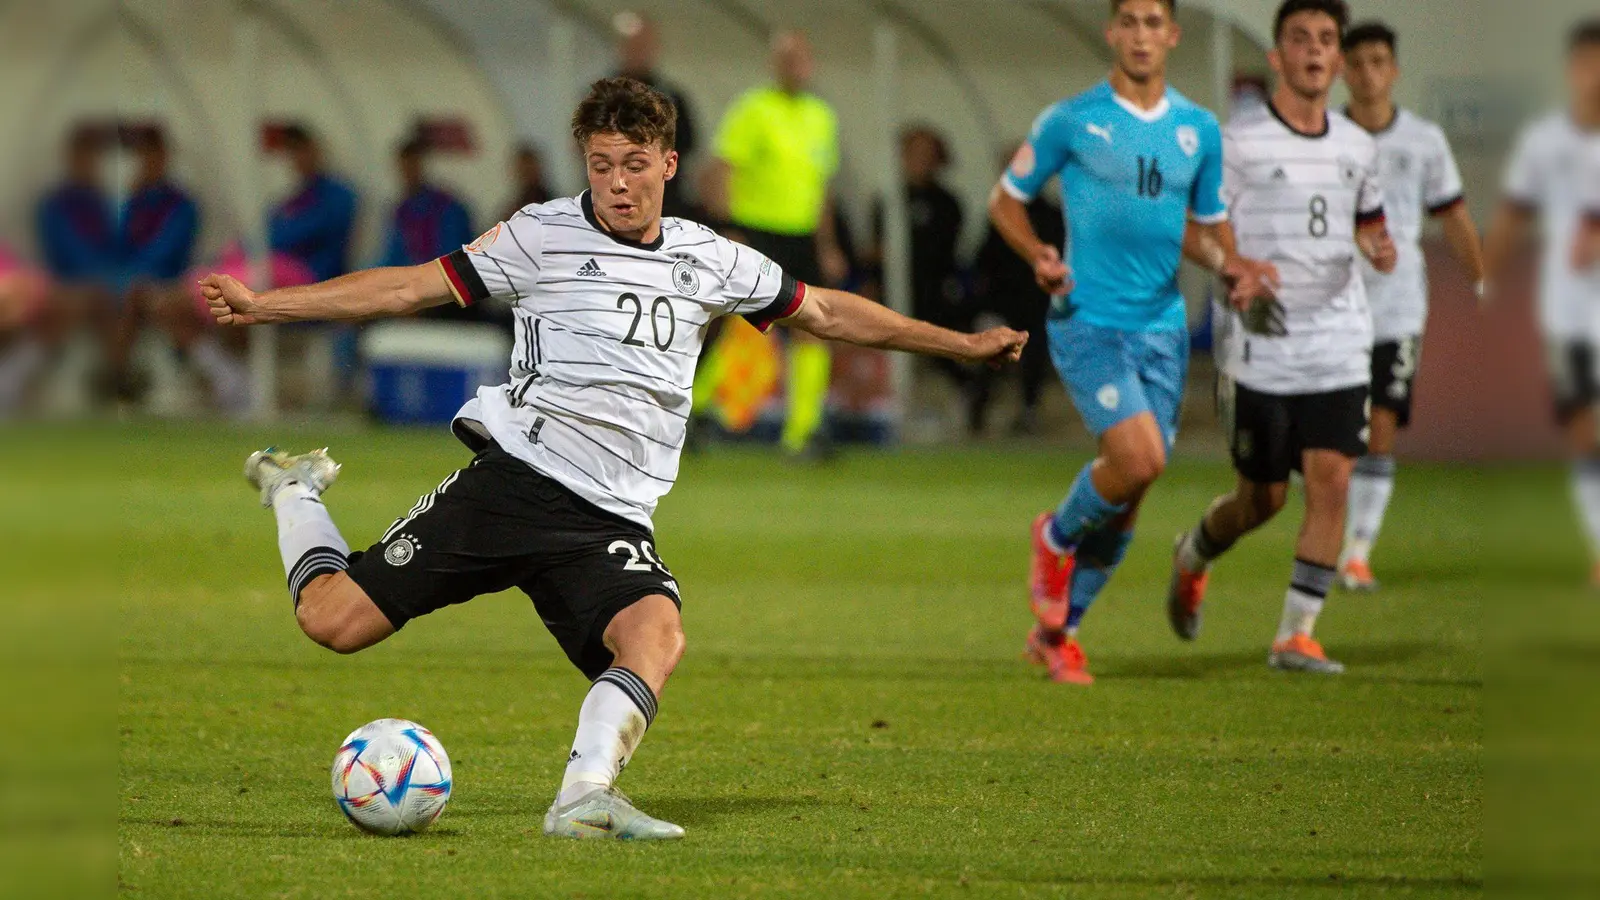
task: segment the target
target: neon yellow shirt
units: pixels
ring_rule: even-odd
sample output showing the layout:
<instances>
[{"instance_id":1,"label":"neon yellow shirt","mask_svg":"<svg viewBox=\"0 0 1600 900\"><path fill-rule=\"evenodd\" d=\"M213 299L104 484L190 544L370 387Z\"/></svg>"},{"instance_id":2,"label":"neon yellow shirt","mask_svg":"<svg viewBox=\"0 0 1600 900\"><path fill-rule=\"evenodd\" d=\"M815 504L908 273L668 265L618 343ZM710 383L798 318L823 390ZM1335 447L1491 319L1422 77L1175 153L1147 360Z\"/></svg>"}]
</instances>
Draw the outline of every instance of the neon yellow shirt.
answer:
<instances>
[{"instance_id":1,"label":"neon yellow shirt","mask_svg":"<svg viewBox=\"0 0 1600 900\"><path fill-rule=\"evenodd\" d=\"M731 218L736 225L787 235L807 235L816 231L823 211L828 182L838 167L837 127L835 114L826 102L810 93L788 94L773 86L753 89L737 99L724 117L716 137L714 153L731 167L728 187Z\"/></svg>"}]
</instances>

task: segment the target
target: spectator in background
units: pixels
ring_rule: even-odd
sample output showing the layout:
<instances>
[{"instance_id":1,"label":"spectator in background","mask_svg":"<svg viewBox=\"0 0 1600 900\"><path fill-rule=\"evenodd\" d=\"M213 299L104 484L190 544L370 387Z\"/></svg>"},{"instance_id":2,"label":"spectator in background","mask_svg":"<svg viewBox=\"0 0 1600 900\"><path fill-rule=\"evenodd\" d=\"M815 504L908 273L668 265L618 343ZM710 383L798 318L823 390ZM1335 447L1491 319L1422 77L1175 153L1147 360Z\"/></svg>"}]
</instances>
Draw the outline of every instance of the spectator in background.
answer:
<instances>
[{"instance_id":1,"label":"spectator in background","mask_svg":"<svg viewBox=\"0 0 1600 900\"><path fill-rule=\"evenodd\" d=\"M1030 337L1018 369L1021 386L1022 409L1012 428L1013 435L1029 435L1037 432L1039 403L1044 385L1049 381L1051 365L1045 331L1045 324L1050 298L1037 284L1032 267L1013 252L991 223L973 266L973 289L975 304L981 313L996 315L1015 329L1027 331ZM1059 206L1047 199L1049 192L1041 192L1025 209L1035 232L1046 245L1056 247L1065 245L1064 218ZM999 374L985 369L975 400L973 414L979 431L986 425L986 411L993 379ZM1018 147L1012 147L1000 156L999 170L1004 171L1016 154Z\"/></svg>"},{"instance_id":2,"label":"spectator in background","mask_svg":"<svg viewBox=\"0 0 1600 900\"><path fill-rule=\"evenodd\" d=\"M467 207L450 192L427 182L425 168L428 148L422 138L413 138L402 145L397 154L397 168L402 188L402 198L394 211L385 251L379 264L383 266L405 266L418 265L445 255L472 241L475 236Z\"/></svg>"},{"instance_id":3,"label":"spectator in background","mask_svg":"<svg viewBox=\"0 0 1600 900\"><path fill-rule=\"evenodd\" d=\"M69 133L64 150L64 177L62 183L41 197L36 210L38 241L50 274L65 286L94 287L107 291L114 281L117 264L116 227L113 203L102 182L101 167L108 142L104 133L89 126L78 126Z\"/></svg>"},{"instance_id":4,"label":"spectator in background","mask_svg":"<svg viewBox=\"0 0 1600 900\"><path fill-rule=\"evenodd\" d=\"M135 157L135 173L118 219L118 240L121 283L126 294L112 344L114 360L127 361L140 326L175 288L190 265L199 226L199 208L193 199L170 180L168 173L169 149L164 132L156 127L133 132L128 143ZM132 374L131 393L140 393L141 380Z\"/></svg>"},{"instance_id":5,"label":"spectator in background","mask_svg":"<svg viewBox=\"0 0 1600 900\"><path fill-rule=\"evenodd\" d=\"M938 180L950 163L947 145L941 135L930 127L918 126L903 131L900 143L901 161L910 238L912 313L915 317L952 329L967 330L973 319L973 310L966 305L957 265L957 248L964 220L960 200ZM975 396L981 374L951 360L938 360L934 362L970 400ZM873 263L881 268L885 251L883 205L881 199L875 204ZM981 430L976 418L969 417L969 428L974 432Z\"/></svg>"},{"instance_id":6,"label":"spectator in background","mask_svg":"<svg viewBox=\"0 0 1600 900\"><path fill-rule=\"evenodd\" d=\"M680 160L678 177L666 183L662 214L668 217L700 218L698 211L685 195L683 174L691 171L691 161L698 145L693 113L688 97L681 88L661 77L657 72L660 54L660 35L655 21L637 13L625 12L614 17L614 26L618 36L617 50L619 62L618 74L640 81L662 92L672 101L678 113L676 147Z\"/></svg>"},{"instance_id":7,"label":"spectator in background","mask_svg":"<svg viewBox=\"0 0 1600 900\"><path fill-rule=\"evenodd\" d=\"M514 148L511 170L513 185L513 197L499 220L507 221L525 206L548 202L554 197L545 180L545 172L541 153L535 145L529 142L521 142Z\"/></svg>"},{"instance_id":8,"label":"spectator in background","mask_svg":"<svg viewBox=\"0 0 1600 900\"><path fill-rule=\"evenodd\" d=\"M94 329L101 344L105 370L97 381L114 396L129 397L136 392L127 364L128 346L124 341L119 347L121 319L117 222L114 204L102 180L102 163L110 142L108 130L81 124L70 131L63 147L64 176L62 182L43 196L36 207L37 240L47 270L57 286L50 299L51 312L74 328L83 323Z\"/></svg>"},{"instance_id":9,"label":"spectator in background","mask_svg":"<svg viewBox=\"0 0 1600 900\"><path fill-rule=\"evenodd\" d=\"M283 148L300 180L297 190L270 213L268 225L268 242L273 251L289 254L302 262L322 281L348 272L349 247L355 222L357 199L352 188L323 171L323 158L320 142L302 125L290 125L282 131Z\"/></svg>"},{"instance_id":10,"label":"spectator in background","mask_svg":"<svg viewBox=\"0 0 1600 900\"><path fill-rule=\"evenodd\" d=\"M422 138L414 137L400 147L396 159L403 197L394 211L384 254L378 264L382 266L407 266L418 265L447 255L475 239L470 215L464 203L451 193L427 182L425 170L429 148ZM486 309L445 305L423 311L421 317L453 320L479 320L487 314Z\"/></svg>"},{"instance_id":11,"label":"spectator in background","mask_svg":"<svg viewBox=\"0 0 1600 900\"><path fill-rule=\"evenodd\" d=\"M715 157L708 169L704 194L712 217L727 223L727 234L770 258L797 281L838 287L849 274L849 264L838 244L829 186L839 162L836 116L828 104L807 89L816 68L809 40L799 31L783 31L774 37L771 60L776 83L752 89L737 99L723 119L713 149ZM787 415L782 435L783 448L792 454L826 454L828 447L822 428L830 378L831 356L826 344L797 332L791 334L786 375ZM715 388L709 383L701 386L706 393Z\"/></svg>"},{"instance_id":12,"label":"spectator in background","mask_svg":"<svg viewBox=\"0 0 1600 900\"><path fill-rule=\"evenodd\" d=\"M159 129L148 129L135 134L130 142L137 162L134 180L121 211L119 233L124 277L135 290L142 285L167 283L180 278L190 265L199 225L199 209L193 199L171 181L168 174L169 150L164 133Z\"/></svg>"}]
</instances>

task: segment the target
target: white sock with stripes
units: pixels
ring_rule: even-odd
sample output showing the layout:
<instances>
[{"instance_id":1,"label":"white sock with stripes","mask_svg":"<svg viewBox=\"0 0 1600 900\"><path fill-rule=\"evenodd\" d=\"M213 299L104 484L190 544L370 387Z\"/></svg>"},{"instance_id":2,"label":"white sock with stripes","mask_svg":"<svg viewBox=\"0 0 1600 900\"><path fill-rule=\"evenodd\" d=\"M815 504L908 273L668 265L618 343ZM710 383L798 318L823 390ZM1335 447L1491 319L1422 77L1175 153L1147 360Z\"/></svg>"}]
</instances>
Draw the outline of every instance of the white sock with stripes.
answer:
<instances>
[{"instance_id":1,"label":"white sock with stripes","mask_svg":"<svg viewBox=\"0 0 1600 900\"><path fill-rule=\"evenodd\" d=\"M580 709L579 722L557 803L562 808L595 790L610 787L630 760L656 713L656 696L637 674L624 667L612 667L601 674L592 687Z\"/></svg>"},{"instance_id":2,"label":"white sock with stripes","mask_svg":"<svg viewBox=\"0 0 1600 900\"><path fill-rule=\"evenodd\" d=\"M349 546L334 524L327 509L316 492L301 483L288 483L278 489L272 499L279 530L279 547L291 594L297 607L300 593L308 583L320 575L343 571L348 568Z\"/></svg>"}]
</instances>

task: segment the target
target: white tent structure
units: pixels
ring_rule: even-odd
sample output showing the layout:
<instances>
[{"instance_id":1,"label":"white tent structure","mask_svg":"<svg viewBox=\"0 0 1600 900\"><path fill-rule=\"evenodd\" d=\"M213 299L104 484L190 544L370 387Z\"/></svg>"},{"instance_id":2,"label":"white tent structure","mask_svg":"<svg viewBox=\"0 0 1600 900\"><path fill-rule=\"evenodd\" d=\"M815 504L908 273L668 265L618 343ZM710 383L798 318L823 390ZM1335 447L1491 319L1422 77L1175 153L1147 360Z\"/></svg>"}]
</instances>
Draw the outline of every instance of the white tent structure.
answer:
<instances>
[{"instance_id":1,"label":"white tent structure","mask_svg":"<svg viewBox=\"0 0 1600 900\"><path fill-rule=\"evenodd\" d=\"M1000 150L1023 135L1038 109L1101 78L1110 60L1102 36L1105 0L261 0L91 0L60 5L0 0L0 67L9 89L0 101L0 132L0 163L21 176L0 184L0 209L20 209L53 171L48 161L68 123L88 116L163 122L175 141L175 173L198 194L206 211L203 253L236 236L259 248L261 209L288 186L287 173L259 151L260 121L307 120L325 137L334 167L363 194L359 262L373 257L381 218L395 192L389 152L419 117L449 116L470 125L478 152L440 160L434 175L462 193L484 219L504 203L506 150L521 136L544 145L558 190L577 190L581 179L564 131L571 104L588 82L612 69L612 17L626 10L647 13L660 24L665 50L662 71L689 91L705 135L736 94L764 78L767 38L777 27L804 27L819 49L818 91L838 109L845 160L841 192L858 219L873 196L888 196L887 219L901 221L894 136L908 122L934 123L949 137L956 156L948 182L967 203L969 246L981 232L982 201L995 178ZM1385 15L1402 33L1406 102L1459 124L1469 182L1492 178L1506 125L1523 107L1555 97L1560 67L1547 65L1568 21L1587 10L1586 0L1540 0L1534 12L1520 13L1495 0L1424 0L1369 9L1357 0L1357 12ZM1171 65L1174 85L1204 105L1220 108L1236 72L1263 73L1274 0L1179 0L1185 39ZM262 416L272 414L272 338L264 331L258 351ZM906 302L905 247L891 246L888 300ZM0 237L26 245L26 216L7 216ZM1534 56L1508 44L1510 34L1543 51Z\"/></svg>"}]
</instances>

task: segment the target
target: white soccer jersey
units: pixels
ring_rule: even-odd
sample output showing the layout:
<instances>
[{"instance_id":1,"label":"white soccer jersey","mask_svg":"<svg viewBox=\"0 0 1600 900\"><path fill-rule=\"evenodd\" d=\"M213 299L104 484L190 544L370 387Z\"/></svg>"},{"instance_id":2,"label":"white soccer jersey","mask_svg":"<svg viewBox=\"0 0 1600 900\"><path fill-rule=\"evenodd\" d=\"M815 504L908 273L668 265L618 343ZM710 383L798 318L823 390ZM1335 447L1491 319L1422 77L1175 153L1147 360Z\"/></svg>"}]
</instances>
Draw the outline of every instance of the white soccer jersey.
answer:
<instances>
[{"instance_id":1,"label":"white soccer jersey","mask_svg":"<svg viewBox=\"0 0 1600 900\"><path fill-rule=\"evenodd\" d=\"M600 228L588 192L578 197L527 206L471 244L439 260L458 300L467 305L493 295L514 305L515 337L509 384L484 388L458 413L457 427L492 438L507 452L602 509L649 527L655 506L674 484L691 404L691 384L710 321L737 313L761 329L798 311L807 290L766 257L688 220L664 219L659 239L649 245L614 237Z\"/></svg>"},{"instance_id":2,"label":"white soccer jersey","mask_svg":"<svg viewBox=\"0 0 1600 900\"><path fill-rule=\"evenodd\" d=\"M1439 126L1400 108L1390 126L1373 134L1378 146L1380 180L1383 190L1387 226L1399 252L1395 272L1385 275L1373 268L1363 255L1360 264L1372 313L1375 342L1397 341L1422 335L1427 317L1427 273L1421 242L1426 216L1445 212L1464 201L1462 179L1447 139Z\"/></svg>"},{"instance_id":3,"label":"white soccer jersey","mask_svg":"<svg viewBox=\"0 0 1600 900\"><path fill-rule=\"evenodd\" d=\"M1580 130L1567 113L1557 112L1528 125L1521 134L1506 173L1504 188L1508 200L1540 214L1544 244L1539 295L1541 323L1547 337L1553 341L1594 340L1594 306L1600 299L1600 280L1592 273L1580 273L1572 266L1572 249L1578 233L1582 206L1579 186L1585 144L1597 138Z\"/></svg>"},{"instance_id":4,"label":"white soccer jersey","mask_svg":"<svg viewBox=\"0 0 1600 900\"><path fill-rule=\"evenodd\" d=\"M1278 267L1282 284L1277 296L1285 311L1286 336L1274 337L1246 332L1236 317L1226 332L1224 364L1226 373L1237 382L1259 392L1280 395L1322 393L1366 384L1370 379L1372 321L1359 268L1355 240L1358 223L1383 219L1384 209L1378 174L1377 145L1371 136L1344 116L1329 112L1323 133L1308 136L1291 129L1270 106L1235 116L1224 131L1224 190L1242 256L1269 261Z\"/></svg>"}]
</instances>

